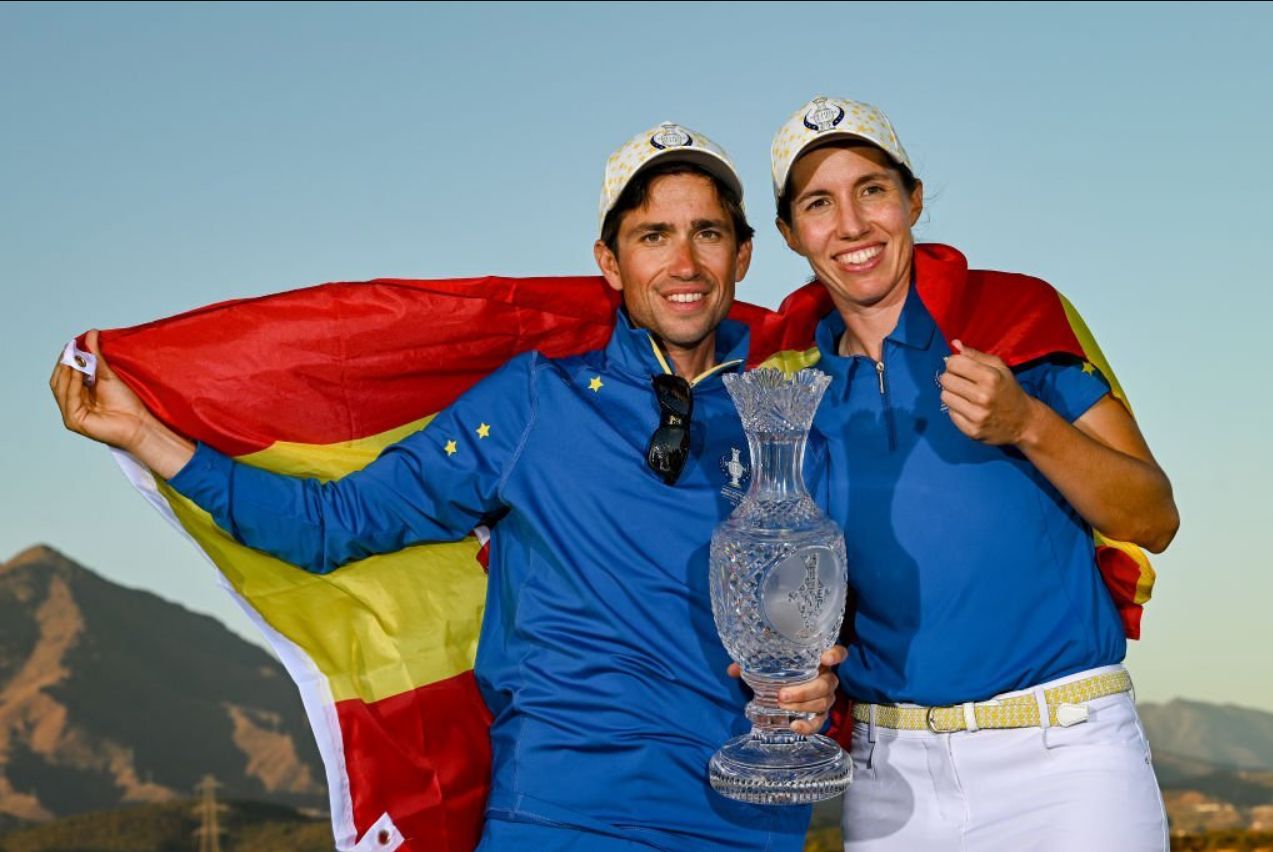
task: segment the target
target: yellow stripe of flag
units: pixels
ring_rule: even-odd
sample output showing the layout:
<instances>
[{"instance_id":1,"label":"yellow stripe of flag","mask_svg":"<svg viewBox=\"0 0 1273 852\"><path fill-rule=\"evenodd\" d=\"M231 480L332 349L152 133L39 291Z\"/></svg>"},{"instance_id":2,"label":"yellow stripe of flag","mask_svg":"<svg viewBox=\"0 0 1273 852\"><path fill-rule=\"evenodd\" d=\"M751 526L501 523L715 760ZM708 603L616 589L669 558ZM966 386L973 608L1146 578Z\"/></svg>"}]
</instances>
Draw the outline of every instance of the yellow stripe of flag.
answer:
<instances>
[{"instance_id":1,"label":"yellow stripe of flag","mask_svg":"<svg viewBox=\"0 0 1273 852\"><path fill-rule=\"evenodd\" d=\"M239 544L216 526L209 515L160 482L160 489L183 527L211 557L236 591L275 629L300 646L327 679L335 701L357 698L372 703L472 669L483 611L487 581L475 558L479 547L473 536L459 542L422 545L348 564L330 575L314 575ZM423 427L431 417L368 438L328 445L307 445L281 442L239 459L251 465L283 473L332 479L367 465L389 444Z\"/></svg>"}]
</instances>

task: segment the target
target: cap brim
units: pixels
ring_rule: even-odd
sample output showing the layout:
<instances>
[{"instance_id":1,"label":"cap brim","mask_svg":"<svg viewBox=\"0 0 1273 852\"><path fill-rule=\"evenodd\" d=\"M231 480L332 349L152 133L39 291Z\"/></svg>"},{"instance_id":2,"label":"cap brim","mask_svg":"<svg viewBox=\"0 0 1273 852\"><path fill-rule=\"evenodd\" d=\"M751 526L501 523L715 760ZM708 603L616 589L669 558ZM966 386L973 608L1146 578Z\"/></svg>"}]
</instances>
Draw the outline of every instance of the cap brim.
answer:
<instances>
[{"instance_id":1,"label":"cap brim","mask_svg":"<svg viewBox=\"0 0 1273 852\"><path fill-rule=\"evenodd\" d=\"M783 177L783 188L775 187L775 198L779 199L785 190L786 184L790 181L791 173L795 163L804 155L816 149L838 143L849 142L856 142L876 148L886 154L891 162L896 166L910 170L910 166L899 160L883 145L876 140L860 134L842 131L831 131L820 134L812 139L804 146L798 149L787 164Z\"/></svg>"},{"instance_id":2,"label":"cap brim","mask_svg":"<svg viewBox=\"0 0 1273 852\"><path fill-rule=\"evenodd\" d=\"M653 156L629 177L627 184L638 175L656 165L682 162L702 168L731 188L738 196L741 201L743 197L743 188L740 180L731 167L717 155L702 149L676 147L664 150Z\"/></svg>"},{"instance_id":3,"label":"cap brim","mask_svg":"<svg viewBox=\"0 0 1273 852\"><path fill-rule=\"evenodd\" d=\"M802 156L815 149L839 142L854 141L877 148L887 155L891 161L900 166L905 166L888 148L876 140L861 134L839 131L832 131L819 135L799 150L791 160L792 164Z\"/></svg>"}]
</instances>

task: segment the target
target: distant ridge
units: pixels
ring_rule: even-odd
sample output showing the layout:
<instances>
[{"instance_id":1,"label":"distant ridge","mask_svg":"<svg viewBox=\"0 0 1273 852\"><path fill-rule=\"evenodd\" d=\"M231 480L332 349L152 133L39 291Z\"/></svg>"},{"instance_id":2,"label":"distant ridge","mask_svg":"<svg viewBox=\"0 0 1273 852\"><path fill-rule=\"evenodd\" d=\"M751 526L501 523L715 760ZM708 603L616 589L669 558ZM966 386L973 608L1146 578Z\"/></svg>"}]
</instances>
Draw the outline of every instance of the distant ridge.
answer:
<instances>
[{"instance_id":1,"label":"distant ridge","mask_svg":"<svg viewBox=\"0 0 1273 852\"><path fill-rule=\"evenodd\" d=\"M188 798L199 779L209 772L219 779L227 797L271 800L294 805L326 807L322 769L296 690L280 664L260 648L236 636L215 620L153 595L113 584L46 545L28 548L0 566L0 825L17 820L42 821L65 815L126 805Z\"/></svg>"},{"instance_id":2,"label":"distant ridge","mask_svg":"<svg viewBox=\"0 0 1273 852\"><path fill-rule=\"evenodd\" d=\"M1141 703L1138 707L1152 747L1156 753L1162 751L1180 759L1201 761L1212 766L1232 769L1273 771L1273 713L1240 707L1230 704L1219 705L1176 698L1165 704Z\"/></svg>"},{"instance_id":3,"label":"distant ridge","mask_svg":"<svg viewBox=\"0 0 1273 852\"><path fill-rule=\"evenodd\" d=\"M264 800L292 806L326 809L322 769L295 688L279 663L264 650L240 638L209 616L197 614L148 592L124 588L101 577L46 545L28 548L0 565L0 834L72 814L188 800L199 778L210 773L222 783L222 799ZM1273 712L1179 699L1163 704L1139 704L1174 827L1273 829ZM832 805L815 822L833 825L838 818ZM331 838L326 826L314 826L318 837Z\"/></svg>"}]
</instances>

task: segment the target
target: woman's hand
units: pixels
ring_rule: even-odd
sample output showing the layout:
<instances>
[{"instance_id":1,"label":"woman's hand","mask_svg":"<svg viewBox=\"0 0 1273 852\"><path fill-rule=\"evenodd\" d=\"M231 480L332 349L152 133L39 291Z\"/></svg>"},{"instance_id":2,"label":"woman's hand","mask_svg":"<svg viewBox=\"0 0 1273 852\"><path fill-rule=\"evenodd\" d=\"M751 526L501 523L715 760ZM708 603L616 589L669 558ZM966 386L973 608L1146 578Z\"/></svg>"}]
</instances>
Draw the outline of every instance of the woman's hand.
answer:
<instances>
[{"instance_id":1,"label":"woman's hand","mask_svg":"<svg viewBox=\"0 0 1273 852\"><path fill-rule=\"evenodd\" d=\"M1044 403L1026 394L1010 370L999 358L974 350L956 340L951 343L957 353L947 358L947 368L940 378L942 402L947 405L952 422L965 435L988 444L1016 446L1092 527L1109 537L1137 544L1155 553L1165 550L1179 527L1179 517L1168 478L1158 466L1134 420L1122 404L1108 395L1094 404L1071 425Z\"/></svg>"},{"instance_id":2,"label":"woman's hand","mask_svg":"<svg viewBox=\"0 0 1273 852\"><path fill-rule=\"evenodd\" d=\"M1017 444L1024 438L1030 427L1036 402L1023 390L1010 369L998 357L977 351L956 340L951 343L957 354L948 357L945 371L939 379L942 389L941 398L954 425L968 437L992 445Z\"/></svg>"}]
</instances>

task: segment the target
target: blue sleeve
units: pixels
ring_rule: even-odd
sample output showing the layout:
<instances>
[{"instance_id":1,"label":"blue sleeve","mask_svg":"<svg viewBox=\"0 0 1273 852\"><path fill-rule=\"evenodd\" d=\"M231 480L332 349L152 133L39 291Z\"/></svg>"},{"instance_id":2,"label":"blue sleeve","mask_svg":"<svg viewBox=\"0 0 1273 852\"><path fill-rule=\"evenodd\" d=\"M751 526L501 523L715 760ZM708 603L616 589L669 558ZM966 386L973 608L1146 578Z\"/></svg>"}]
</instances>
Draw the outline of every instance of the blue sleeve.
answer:
<instances>
[{"instance_id":1,"label":"blue sleeve","mask_svg":"<svg viewBox=\"0 0 1273 852\"><path fill-rule=\"evenodd\" d=\"M1074 422L1111 390L1109 383L1095 366L1074 356L1056 355L1033 361L1014 371L1019 382L1027 393L1041 400L1068 422Z\"/></svg>"},{"instance_id":2,"label":"blue sleeve","mask_svg":"<svg viewBox=\"0 0 1273 852\"><path fill-rule=\"evenodd\" d=\"M348 562L422 542L459 540L489 516L503 509L501 490L534 418L533 382L535 353L517 357L478 384L417 432L386 448L369 466L331 482L273 473L238 462L200 443L193 458L168 482L174 489L210 513L218 525L238 541L315 573L325 573Z\"/></svg>"}]
</instances>

